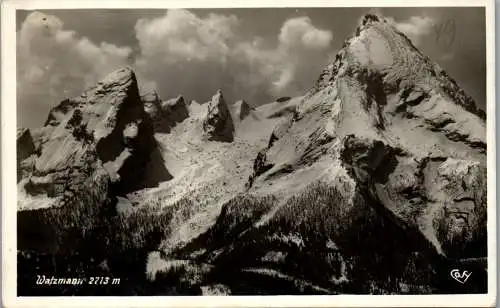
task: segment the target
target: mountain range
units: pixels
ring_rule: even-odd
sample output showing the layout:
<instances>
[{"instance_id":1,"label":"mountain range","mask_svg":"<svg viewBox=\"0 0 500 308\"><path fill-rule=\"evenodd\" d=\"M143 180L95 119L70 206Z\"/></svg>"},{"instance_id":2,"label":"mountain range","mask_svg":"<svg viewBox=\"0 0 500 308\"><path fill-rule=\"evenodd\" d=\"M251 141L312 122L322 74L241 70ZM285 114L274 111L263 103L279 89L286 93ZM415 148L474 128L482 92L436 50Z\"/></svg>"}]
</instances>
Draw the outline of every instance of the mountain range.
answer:
<instances>
[{"instance_id":1,"label":"mountain range","mask_svg":"<svg viewBox=\"0 0 500 308\"><path fill-rule=\"evenodd\" d=\"M32 130L19 128L17 136L18 174L18 295L173 295L382 294L486 293L487 268L486 221L486 115L443 69L420 52L409 39L381 16L367 14L336 56L302 97L285 97L254 107L245 101L227 102L221 89L205 102L187 101L181 94L164 101L154 89L140 91L134 71L128 67L115 71L77 97L64 100L51 110L43 127ZM34 275L40 275L121 277L121 285L102 288L48 286L32 288ZM463 285L450 278L450 270L457 267L473 271L469 284Z\"/></svg>"}]
</instances>

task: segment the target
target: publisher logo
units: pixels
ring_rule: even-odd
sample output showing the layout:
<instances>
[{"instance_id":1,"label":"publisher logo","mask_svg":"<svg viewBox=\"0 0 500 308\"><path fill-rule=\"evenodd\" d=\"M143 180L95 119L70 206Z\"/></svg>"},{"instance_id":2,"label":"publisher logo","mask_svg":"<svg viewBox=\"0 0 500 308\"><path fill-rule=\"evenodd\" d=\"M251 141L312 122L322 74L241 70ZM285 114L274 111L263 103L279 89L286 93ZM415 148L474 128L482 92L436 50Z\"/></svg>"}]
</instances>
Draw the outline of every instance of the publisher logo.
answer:
<instances>
[{"instance_id":1,"label":"publisher logo","mask_svg":"<svg viewBox=\"0 0 500 308\"><path fill-rule=\"evenodd\" d=\"M450 276L457 281L462 284L465 284L467 280L468 280L472 273L472 272L467 271L465 270L461 272L461 271L457 269L454 269L450 271Z\"/></svg>"}]
</instances>

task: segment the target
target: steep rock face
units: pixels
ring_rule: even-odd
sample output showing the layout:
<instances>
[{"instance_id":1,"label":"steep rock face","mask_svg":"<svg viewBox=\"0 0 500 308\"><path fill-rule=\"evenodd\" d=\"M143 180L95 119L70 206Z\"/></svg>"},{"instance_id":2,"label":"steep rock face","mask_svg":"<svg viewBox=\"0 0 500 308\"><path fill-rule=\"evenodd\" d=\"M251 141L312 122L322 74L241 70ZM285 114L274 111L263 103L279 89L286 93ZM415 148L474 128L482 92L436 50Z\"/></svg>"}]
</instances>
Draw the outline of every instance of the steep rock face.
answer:
<instances>
[{"instance_id":1,"label":"steep rock face","mask_svg":"<svg viewBox=\"0 0 500 308\"><path fill-rule=\"evenodd\" d=\"M203 123L203 129L209 140L218 141L229 142L233 141L234 127L233 121L227 105L223 97L221 90L218 90L216 94L212 98L212 99L208 104L208 112L206 118Z\"/></svg>"},{"instance_id":2,"label":"steep rock face","mask_svg":"<svg viewBox=\"0 0 500 308\"><path fill-rule=\"evenodd\" d=\"M345 138L341 158L349 173L370 196L374 201L383 205L383 210L395 218L399 224L417 229L427 240L433 244L437 252L455 259L485 257L484 251L477 250L478 244L486 239L486 168L478 161L459 159L452 157L426 157L421 159L399 148L394 148L378 140L361 139L351 135Z\"/></svg>"},{"instance_id":3,"label":"steep rock face","mask_svg":"<svg viewBox=\"0 0 500 308\"><path fill-rule=\"evenodd\" d=\"M228 286L232 294L258 289L260 281L270 281L282 291L267 288L266 292L304 293L315 294L344 292L363 293L415 293L442 292L448 288L441 278L448 275L449 267L458 265L465 259L486 257L486 130L485 115L445 72L416 49L409 40L392 25L379 16L367 14L351 39L347 40L333 63L327 66L313 88L292 107L291 113L275 114L283 119L270 136L268 146L258 153L245 193L234 198L225 204L215 224L204 234L166 257L174 259L188 259L213 266L210 282ZM484 268L474 269L478 274L473 286L485 287ZM293 264L314 264L314 270L308 266L297 266Z\"/></svg>"},{"instance_id":4,"label":"steep rock face","mask_svg":"<svg viewBox=\"0 0 500 308\"><path fill-rule=\"evenodd\" d=\"M48 223L44 219L60 221L67 211L89 211L93 207L98 213L101 205L110 198L127 192L141 185L144 171L156 146L153 136L153 126L143 107L139 94L135 75L129 67L114 72L93 87L86 90L81 96L63 101L51 111L47 123L47 129L39 131L40 143L40 155L33 160L33 170L22 179L18 186L20 197L18 201L20 234L25 231L22 227L30 228L27 222L43 224ZM93 219L82 213L82 219ZM82 202L90 198L93 202Z\"/></svg>"}]
</instances>

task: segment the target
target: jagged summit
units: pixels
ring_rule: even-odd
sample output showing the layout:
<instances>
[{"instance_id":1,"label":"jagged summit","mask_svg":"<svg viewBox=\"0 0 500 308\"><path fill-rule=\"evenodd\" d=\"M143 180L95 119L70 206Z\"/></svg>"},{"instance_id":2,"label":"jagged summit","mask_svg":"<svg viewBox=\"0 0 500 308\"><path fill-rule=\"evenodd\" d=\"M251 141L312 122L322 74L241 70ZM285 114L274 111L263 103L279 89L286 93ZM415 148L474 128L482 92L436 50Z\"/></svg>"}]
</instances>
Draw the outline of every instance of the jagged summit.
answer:
<instances>
[{"instance_id":1,"label":"jagged summit","mask_svg":"<svg viewBox=\"0 0 500 308\"><path fill-rule=\"evenodd\" d=\"M158 131L163 132L169 132L172 127L181 122L185 119L189 117L189 112L185 101L183 95L178 95L177 97L169 99L165 101L161 102L161 119L158 123L159 127Z\"/></svg>"},{"instance_id":2,"label":"jagged summit","mask_svg":"<svg viewBox=\"0 0 500 308\"><path fill-rule=\"evenodd\" d=\"M442 69L414 47L409 39L383 18L371 14L365 16L355 35L349 39L337 55L335 61L324 69L316 85L297 106L293 119L286 123L279 136L273 134L267 150L261 152L255 161L255 172L249 183L259 193L263 190L289 194L288 188L293 187L297 191L302 190L295 184L303 182L304 173L311 176L306 183L325 180L335 187L345 177L355 186L345 195L354 198L356 190L365 191L370 197L363 196L369 204L382 204L389 215L395 215L402 223L415 226L424 237L435 246L438 252L450 256L465 256L473 253L467 246L477 240L473 234L484 234L483 215L486 204L476 198L473 207L460 202L457 196L465 193L485 196L486 190L479 187L485 180L486 125L483 112L477 109L475 104ZM436 184L458 182L466 178L471 182L462 188ZM454 216L457 210L469 213L467 225ZM436 221L440 221L447 228L435 227ZM422 212L413 212L416 203ZM462 171L451 172L454 166Z\"/></svg>"},{"instance_id":3,"label":"jagged summit","mask_svg":"<svg viewBox=\"0 0 500 308\"><path fill-rule=\"evenodd\" d=\"M345 41L343 48L336 56L335 61L324 69L317 82L313 92L320 90L326 85L334 81L336 76L351 75L355 76L359 79L371 80L372 87L377 87L376 83L383 84L385 92L399 91L406 93L413 91L427 92L432 91L438 91L442 95L450 98L452 102L460 106L484 119L485 115L484 111L479 109L476 104L441 67L422 54L403 33L396 29L394 25L383 17L373 14L366 14L362 20L354 36Z\"/></svg>"},{"instance_id":4,"label":"jagged summit","mask_svg":"<svg viewBox=\"0 0 500 308\"><path fill-rule=\"evenodd\" d=\"M162 111L163 109L166 113L167 112L169 108L176 108L176 106L179 107L186 106L186 103L184 98L182 95L178 95L178 96L162 102Z\"/></svg>"},{"instance_id":5,"label":"jagged summit","mask_svg":"<svg viewBox=\"0 0 500 308\"><path fill-rule=\"evenodd\" d=\"M209 140L229 142L233 141L234 136L234 127L233 120L230 113L227 105L224 99L221 89L218 89L208 104L208 110L206 118L203 122L203 129Z\"/></svg>"},{"instance_id":6,"label":"jagged summit","mask_svg":"<svg viewBox=\"0 0 500 308\"><path fill-rule=\"evenodd\" d=\"M56 126L66 117L67 113L75 108L81 108L86 104L92 105L101 102L103 97L110 92L120 93L120 97L113 98L109 101L106 101L106 105L113 105L120 104L122 96L133 97L133 100L127 100L127 103L136 104L140 103L138 85L135 73L130 67L124 67L109 74L95 85L88 88L79 96L72 98L65 99L56 106L52 108L44 125Z\"/></svg>"},{"instance_id":7,"label":"jagged summit","mask_svg":"<svg viewBox=\"0 0 500 308\"><path fill-rule=\"evenodd\" d=\"M385 19L382 15L375 13L366 13L362 18L358 27L368 27L376 23L387 23L387 19Z\"/></svg>"},{"instance_id":8,"label":"jagged summit","mask_svg":"<svg viewBox=\"0 0 500 308\"><path fill-rule=\"evenodd\" d=\"M118 69L107 75L100 81L99 80L98 85L102 85L105 88L110 86L113 84L117 84L129 82L133 82L137 83L136 75L132 68L128 66L127 66L120 69Z\"/></svg>"},{"instance_id":9,"label":"jagged summit","mask_svg":"<svg viewBox=\"0 0 500 308\"><path fill-rule=\"evenodd\" d=\"M90 176L100 177L103 182L94 184L99 185L105 183L108 177L113 184L116 192L127 192L140 186L149 159L156 146L153 136L153 126L151 120L145 111L139 92L134 72L129 68L123 68L111 73L94 86L89 88L80 96L65 100L51 110L45 128L41 131L44 142L40 147L40 153L33 162L28 182L20 182L23 193L32 194L35 190L38 194L44 193L53 200L45 205L65 203L69 202L65 185L72 185L74 191L92 185ZM20 205L28 207L34 204Z\"/></svg>"}]
</instances>

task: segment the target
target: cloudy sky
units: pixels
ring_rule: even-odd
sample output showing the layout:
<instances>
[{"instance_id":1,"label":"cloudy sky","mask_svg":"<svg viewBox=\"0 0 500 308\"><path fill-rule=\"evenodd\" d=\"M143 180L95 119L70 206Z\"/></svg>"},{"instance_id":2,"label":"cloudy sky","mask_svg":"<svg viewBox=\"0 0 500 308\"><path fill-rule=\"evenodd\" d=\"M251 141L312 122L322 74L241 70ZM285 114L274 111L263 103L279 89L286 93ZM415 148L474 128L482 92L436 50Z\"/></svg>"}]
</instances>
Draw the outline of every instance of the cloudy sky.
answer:
<instances>
[{"instance_id":1,"label":"cloudy sky","mask_svg":"<svg viewBox=\"0 0 500 308\"><path fill-rule=\"evenodd\" d=\"M485 11L481 8L314 8L307 9L281 8L245 9L138 10L65 10L17 11L17 87L18 126L31 127L42 126L49 110L64 98L79 95L85 87L93 84L110 72L125 65L133 67L143 88L157 88L163 100L183 93L185 98L205 102L221 87L228 102L243 99L256 106L280 96L301 95L310 88L322 69L337 52L346 38L353 33L362 15L373 10L391 19L425 54L438 63L484 108L486 93Z\"/></svg>"}]
</instances>

